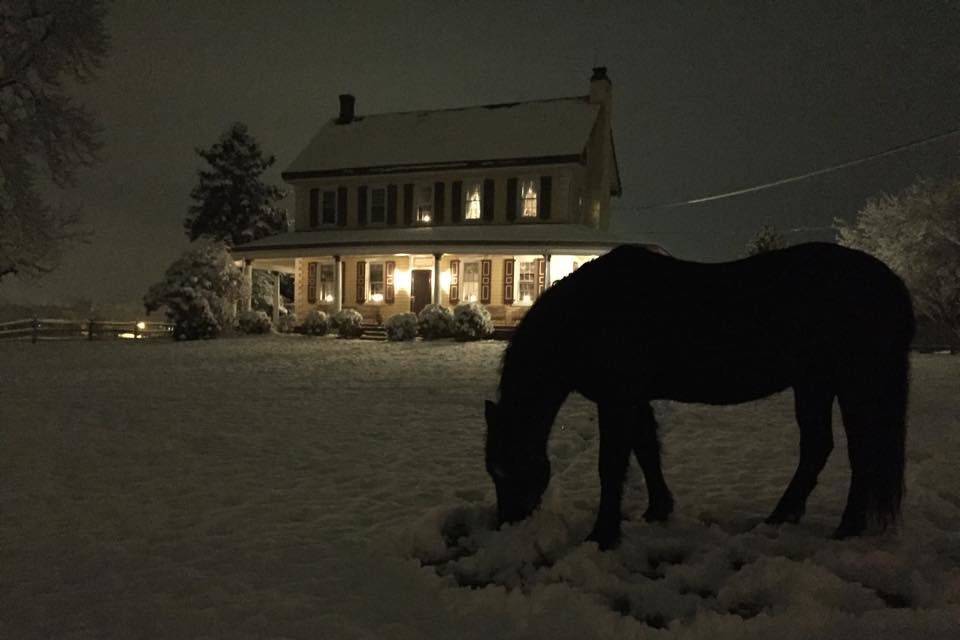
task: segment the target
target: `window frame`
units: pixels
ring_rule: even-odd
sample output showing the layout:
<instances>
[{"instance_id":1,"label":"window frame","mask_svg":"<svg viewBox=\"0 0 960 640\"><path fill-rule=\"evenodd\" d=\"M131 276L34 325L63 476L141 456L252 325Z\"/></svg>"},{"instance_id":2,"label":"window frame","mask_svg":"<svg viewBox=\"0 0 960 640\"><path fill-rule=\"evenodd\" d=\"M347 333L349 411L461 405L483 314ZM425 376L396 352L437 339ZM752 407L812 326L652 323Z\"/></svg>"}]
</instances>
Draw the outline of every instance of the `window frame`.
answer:
<instances>
[{"instance_id":1,"label":"window frame","mask_svg":"<svg viewBox=\"0 0 960 640\"><path fill-rule=\"evenodd\" d=\"M387 221L388 195L388 188L386 184L381 185L372 185L368 187L367 206L367 224L372 225L386 225ZM383 216L381 220L374 220L374 193L381 190L383 194L383 203L382 208Z\"/></svg>"},{"instance_id":2,"label":"window frame","mask_svg":"<svg viewBox=\"0 0 960 640\"><path fill-rule=\"evenodd\" d=\"M459 288L459 298L461 302L479 302L480 298L481 283L482 277L482 265L480 259L461 259L460 272L458 280ZM471 300L467 294L466 286L467 280L466 276L468 264L476 266L476 282L475 280L476 290L475 297Z\"/></svg>"},{"instance_id":3,"label":"window frame","mask_svg":"<svg viewBox=\"0 0 960 640\"><path fill-rule=\"evenodd\" d=\"M530 306L536 301L537 295L537 281L538 273L537 264L539 258L534 257L529 259L521 258L515 258L515 266L514 284L515 288L514 305ZM531 265L531 273L532 277L529 282L532 287L532 291L529 300L524 300L522 293L522 285L524 282L522 278L524 274L523 267L524 263Z\"/></svg>"},{"instance_id":4,"label":"window frame","mask_svg":"<svg viewBox=\"0 0 960 640\"><path fill-rule=\"evenodd\" d=\"M418 183L414 185L414 223L422 225L428 225L433 224L434 216L434 202L435 192L433 183ZM426 202L426 208L428 211L428 217L426 220L422 219L420 208L425 204L420 199L422 190L429 190L429 197Z\"/></svg>"},{"instance_id":5,"label":"window frame","mask_svg":"<svg viewBox=\"0 0 960 640\"><path fill-rule=\"evenodd\" d=\"M386 261L380 260L374 261L367 261L366 266L365 290L366 298L366 304L385 304L386 295ZM375 266L380 267L381 277L380 284L382 289L378 292L374 291L373 286L372 271ZM374 299L375 294L382 297L378 300Z\"/></svg>"},{"instance_id":6,"label":"window frame","mask_svg":"<svg viewBox=\"0 0 960 640\"><path fill-rule=\"evenodd\" d=\"M536 220L539 216L539 210L540 206L539 199L541 195L540 192L539 178L532 176L518 176L517 196L518 200L517 205L517 219L523 221ZM532 183L535 195L533 213L529 215L526 214L524 206L526 198L524 196L524 183Z\"/></svg>"},{"instance_id":7,"label":"window frame","mask_svg":"<svg viewBox=\"0 0 960 640\"><path fill-rule=\"evenodd\" d=\"M326 189L320 188L320 207L319 226L335 226L337 223L338 213L338 194L336 189ZM326 200L328 193L332 199L332 221L326 222Z\"/></svg>"},{"instance_id":8,"label":"window frame","mask_svg":"<svg viewBox=\"0 0 960 640\"><path fill-rule=\"evenodd\" d=\"M470 178L462 180L462 218L464 222L472 223L481 221L483 214L483 179L479 178ZM475 187L477 196L476 205L477 216L472 217L469 214L470 209L469 204L475 201L469 200L469 195L471 187Z\"/></svg>"},{"instance_id":9,"label":"window frame","mask_svg":"<svg viewBox=\"0 0 960 640\"><path fill-rule=\"evenodd\" d=\"M336 298L336 262L318 262L317 285L317 301L324 304L329 304L335 302ZM329 269L330 278L328 282L324 277L324 271ZM329 283L329 291L325 291L325 285ZM328 295L331 299L326 299Z\"/></svg>"}]
</instances>

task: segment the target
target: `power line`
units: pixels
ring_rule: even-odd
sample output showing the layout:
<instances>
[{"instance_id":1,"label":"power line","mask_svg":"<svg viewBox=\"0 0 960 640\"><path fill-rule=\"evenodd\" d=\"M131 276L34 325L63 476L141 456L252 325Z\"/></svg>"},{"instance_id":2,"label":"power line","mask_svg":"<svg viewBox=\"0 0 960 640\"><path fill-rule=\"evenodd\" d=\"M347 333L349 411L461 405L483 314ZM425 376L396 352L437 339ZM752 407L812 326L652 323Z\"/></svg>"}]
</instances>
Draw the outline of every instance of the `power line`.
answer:
<instances>
[{"instance_id":1,"label":"power line","mask_svg":"<svg viewBox=\"0 0 960 640\"><path fill-rule=\"evenodd\" d=\"M709 202L743 195L811 178L868 162L898 153L911 148L944 139L960 133L960 127L950 131L900 145L881 152L832 166L758 185L723 193L685 200L643 206L634 208L634 212L662 209L667 209Z\"/></svg>"}]
</instances>

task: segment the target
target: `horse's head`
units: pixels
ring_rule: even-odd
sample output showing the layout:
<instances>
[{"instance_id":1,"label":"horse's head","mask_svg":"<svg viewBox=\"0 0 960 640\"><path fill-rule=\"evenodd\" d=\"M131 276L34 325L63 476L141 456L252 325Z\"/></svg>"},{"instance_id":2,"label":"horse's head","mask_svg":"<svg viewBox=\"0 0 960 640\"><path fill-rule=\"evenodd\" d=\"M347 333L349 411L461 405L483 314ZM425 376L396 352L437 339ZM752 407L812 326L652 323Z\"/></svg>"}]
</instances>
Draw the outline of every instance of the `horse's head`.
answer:
<instances>
[{"instance_id":1,"label":"horse's head","mask_svg":"<svg viewBox=\"0 0 960 640\"><path fill-rule=\"evenodd\" d=\"M486 447L486 468L496 486L498 525L526 519L538 506L550 480L550 464L546 454L546 441L538 443L536 438L531 438L533 425L517 424L521 418L514 412L507 411L500 405L487 400L485 410L487 426Z\"/></svg>"}]
</instances>

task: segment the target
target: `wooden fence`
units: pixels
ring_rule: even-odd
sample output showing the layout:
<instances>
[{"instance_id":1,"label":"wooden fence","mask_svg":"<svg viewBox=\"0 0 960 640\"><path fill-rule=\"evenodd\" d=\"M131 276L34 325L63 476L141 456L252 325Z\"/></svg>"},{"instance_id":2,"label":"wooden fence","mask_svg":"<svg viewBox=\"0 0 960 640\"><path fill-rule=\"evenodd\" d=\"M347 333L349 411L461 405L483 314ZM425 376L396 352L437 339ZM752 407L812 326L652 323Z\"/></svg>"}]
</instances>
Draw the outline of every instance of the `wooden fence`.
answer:
<instances>
[{"instance_id":1,"label":"wooden fence","mask_svg":"<svg viewBox=\"0 0 960 640\"><path fill-rule=\"evenodd\" d=\"M0 323L0 339L29 339L34 343L42 339L139 339L162 337L171 337L173 330L173 324L163 322L95 320L91 319L83 321L60 319L49 319L31 318Z\"/></svg>"}]
</instances>

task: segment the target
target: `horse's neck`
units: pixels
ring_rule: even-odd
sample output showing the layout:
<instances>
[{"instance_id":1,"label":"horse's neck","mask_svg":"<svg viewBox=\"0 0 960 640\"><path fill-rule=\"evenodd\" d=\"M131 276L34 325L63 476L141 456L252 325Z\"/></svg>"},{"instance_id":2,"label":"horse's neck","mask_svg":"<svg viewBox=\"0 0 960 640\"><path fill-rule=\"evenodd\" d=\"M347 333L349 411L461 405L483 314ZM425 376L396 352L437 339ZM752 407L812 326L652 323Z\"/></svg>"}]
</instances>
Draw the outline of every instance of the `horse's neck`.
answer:
<instances>
[{"instance_id":1,"label":"horse's neck","mask_svg":"<svg viewBox=\"0 0 960 640\"><path fill-rule=\"evenodd\" d=\"M555 417L560 407L571 390L564 376L565 369L560 362L561 356L560 345L553 345L552 348L529 350L522 344L511 345L512 350L504 361L499 392L501 406L507 407L516 414L523 417L529 426L534 427L531 436L542 431L543 437L548 437Z\"/></svg>"}]
</instances>

